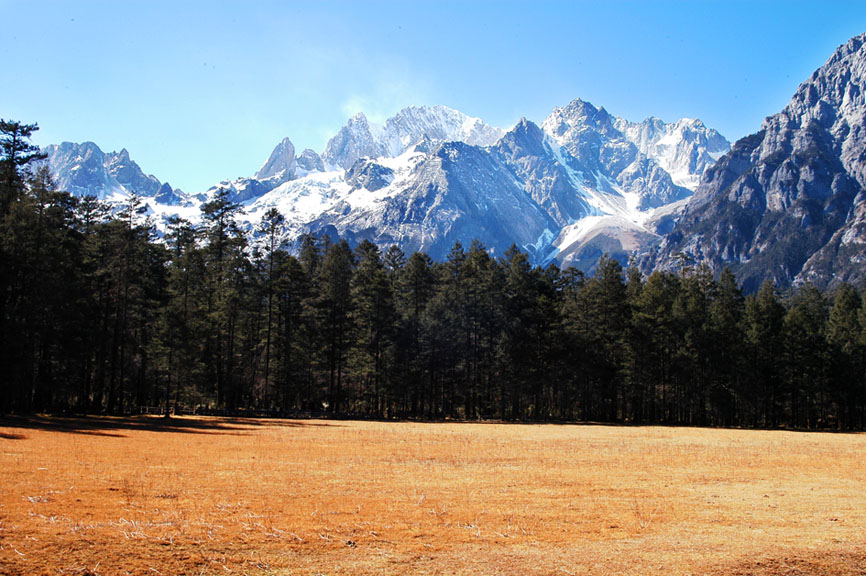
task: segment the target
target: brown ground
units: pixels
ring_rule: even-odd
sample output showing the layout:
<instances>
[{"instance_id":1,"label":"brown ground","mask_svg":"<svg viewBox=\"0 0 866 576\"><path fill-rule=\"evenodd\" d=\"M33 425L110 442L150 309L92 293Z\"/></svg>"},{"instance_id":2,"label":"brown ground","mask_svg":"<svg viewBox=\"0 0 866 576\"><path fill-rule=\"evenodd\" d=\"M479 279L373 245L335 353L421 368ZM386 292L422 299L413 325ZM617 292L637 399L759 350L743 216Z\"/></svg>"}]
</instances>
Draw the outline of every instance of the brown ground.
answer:
<instances>
[{"instance_id":1,"label":"brown ground","mask_svg":"<svg viewBox=\"0 0 866 576\"><path fill-rule=\"evenodd\" d=\"M0 574L12 575L337 574L669 575L866 574L866 435L812 434L791 432L547 425L437 424L175 418L166 426L158 418L69 420L40 418L0 420Z\"/></svg>"}]
</instances>

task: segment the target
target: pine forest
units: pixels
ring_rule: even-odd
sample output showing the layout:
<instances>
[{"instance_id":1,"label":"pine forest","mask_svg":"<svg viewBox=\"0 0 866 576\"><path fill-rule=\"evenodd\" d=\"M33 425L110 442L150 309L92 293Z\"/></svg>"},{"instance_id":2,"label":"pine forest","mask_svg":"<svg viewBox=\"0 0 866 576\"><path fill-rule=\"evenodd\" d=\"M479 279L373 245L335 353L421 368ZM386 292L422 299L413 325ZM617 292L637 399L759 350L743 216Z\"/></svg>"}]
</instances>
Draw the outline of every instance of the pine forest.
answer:
<instances>
[{"instance_id":1,"label":"pine forest","mask_svg":"<svg viewBox=\"0 0 866 576\"><path fill-rule=\"evenodd\" d=\"M0 413L138 413L144 410L197 413L442 420L576 421L818 429L863 429L866 417L866 308L859 290L844 284L827 292L806 284L781 294L769 282L753 294L744 294L728 269L718 274L684 261L679 273L655 272L645 277L635 268L604 257L593 273L532 265L528 255L516 247L495 257L479 242L453 246L444 262L363 241L353 248L345 241L307 235L288 243L278 211L267 212L252 235L243 232L235 221L240 207L222 194L203 205L200 225L176 218L160 240L136 197L117 211L91 197L78 198L57 190L29 137L38 126L3 121L0 194Z\"/></svg>"}]
</instances>

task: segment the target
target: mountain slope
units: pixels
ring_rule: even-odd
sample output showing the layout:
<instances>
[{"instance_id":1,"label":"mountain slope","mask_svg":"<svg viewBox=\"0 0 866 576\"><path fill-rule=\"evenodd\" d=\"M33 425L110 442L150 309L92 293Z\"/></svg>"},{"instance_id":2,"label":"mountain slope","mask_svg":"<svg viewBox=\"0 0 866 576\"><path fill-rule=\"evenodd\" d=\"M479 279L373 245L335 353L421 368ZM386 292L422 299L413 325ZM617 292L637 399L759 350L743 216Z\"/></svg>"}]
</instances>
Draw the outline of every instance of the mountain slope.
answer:
<instances>
[{"instance_id":1,"label":"mountain slope","mask_svg":"<svg viewBox=\"0 0 866 576\"><path fill-rule=\"evenodd\" d=\"M766 119L760 131L741 140L708 171L676 227L644 264L645 268L675 268L682 255L717 269L728 265L736 272L747 290L754 290L767 278L782 286L807 281L823 286L843 281L862 282L866 277L862 264L866 259L866 119L866 34L848 41L798 89L784 110Z\"/></svg>"}]
</instances>

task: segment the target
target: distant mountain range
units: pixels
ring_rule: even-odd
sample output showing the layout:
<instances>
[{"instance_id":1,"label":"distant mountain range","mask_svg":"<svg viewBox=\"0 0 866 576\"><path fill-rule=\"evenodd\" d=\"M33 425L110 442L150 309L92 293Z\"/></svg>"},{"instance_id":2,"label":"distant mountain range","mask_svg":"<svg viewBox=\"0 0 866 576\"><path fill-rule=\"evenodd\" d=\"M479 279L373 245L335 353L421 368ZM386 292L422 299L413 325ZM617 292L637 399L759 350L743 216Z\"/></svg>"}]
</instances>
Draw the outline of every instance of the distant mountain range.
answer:
<instances>
[{"instance_id":1,"label":"distant mountain range","mask_svg":"<svg viewBox=\"0 0 866 576\"><path fill-rule=\"evenodd\" d=\"M246 210L244 218L251 228L268 208L276 207L286 218L290 234L326 233L356 241L366 238L384 246L397 243L407 251L420 250L441 259L457 240L467 245L477 237L496 255L515 243L540 263L556 262L590 269L604 252L623 260L657 242L703 174L731 146L720 134L696 120L685 119L669 125L654 117L635 124L585 102L577 100L554 110L541 126L524 119L507 132L444 106L406 108L380 126L369 122L362 113L355 116L329 141L321 155L308 148L298 155L289 137L282 140L254 176L220 183L200 194L189 195L143 172L125 151L104 154L94 143L64 144L45 148L59 188L77 195L91 194L117 203L135 193L146 202L157 222L175 213L195 220L199 205L223 188Z\"/></svg>"},{"instance_id":2,"label":"distant mountain range","mask_svg":"<svg viewBox=\"0 0 866 576\"><path fill-rule=\"evenodd\" d=\"M254 176L223 182L191 196L143 172L125 151L104 154L94 143L50 145L46 150L60 189L119 202L134 192L145 200L157 224L173 213L196 220L200 204L222 189L245 208L244 222L251 230L271 206L284 214L290 238L305 232L325 233L355 241L369 239L382 246L398 244L406 251L423 250L441 260L456 240L466 244L477 238L494 254L502 254L512 243L529 252L537 264L555 263L591 270L603 253L625 262L636 258L645 272L705 263L715 270L731 266L749 291L768 278L781 286L809 281L824 287L843 281L866 283L866 35L848 41L800 87L784 111L767 118L760 130L732 145L721 135L694 118L667 123L653 117L635 124L578 99L554 111L539 125L525 119L506 131L444 106L408 107L378 126L361 114L352 117L319 154L309 148L298 154L289 137L282 140Z\"/></svg>"}]
</instances>

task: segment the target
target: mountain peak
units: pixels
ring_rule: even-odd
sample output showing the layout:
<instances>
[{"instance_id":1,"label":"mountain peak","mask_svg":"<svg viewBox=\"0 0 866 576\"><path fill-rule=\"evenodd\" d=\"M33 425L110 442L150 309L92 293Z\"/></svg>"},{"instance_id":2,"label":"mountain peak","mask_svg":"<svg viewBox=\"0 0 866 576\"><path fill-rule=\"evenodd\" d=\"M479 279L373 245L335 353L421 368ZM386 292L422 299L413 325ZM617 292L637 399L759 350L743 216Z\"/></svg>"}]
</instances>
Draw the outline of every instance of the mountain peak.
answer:
<instances>
[{"instance_id":1,"label":"mountain peak","mask_svg":"<svg viewBox=\"0 0 866 576\"><path fill-rule=\"evenodd\" d=\"M597 108L590 103L577 98L564 107L556 107L540 126L543 130L558 140L567 139L573 139L579 135L587 132L596 133L607 138L621 136L614 126L614 119L603 107Z\"/></svg>"},{"instance_id":2,"label":"mountain peak","mask_svg":"<svg viewBox=\"0 0 866 576\"><path fill-rule=\"evenodd\" d=\"M293 144L289 138L285 137L277 145L273 150L268 159L254 176L256 180L264 181L262 180L274 179L276 185L294 178L296 168L295 149Z\"/></svg>"},{"instance_id":3,"label":"mountain peak","mask_svg":"<svg viewBox=\"0 0 866 576\"><path fill-rule=\"evenodd\" d=\"M866 257L866 205L862 200L866 184L866 37L863 33L844 44L796 90L787 107L764 121L760 131L738 141L707 173L683 217L651 262L658 267L669 267L680 251L717 269L728 265L736 272L747 290L754 290L768 279L782 286L807 280L819 285L866 279L860 264Z\"/></svg>"},{"instance_id":4,"label":"mountain peak","mask_svg":"<svg viewBox=\"0 0 866 576\"><path fill-rule=\"evenodd\" d=\"M74 143L65 142L58 146L49 146L44 149L48 156L47 161L54 174L59 188L78 196L93 195L101 199L107 199L113 197L124 197L134 193L143 196L155 196L163 185L154 176L145 174L138 165L130 159L128 151L124 148L119 152L104 153L94 142Z\"/></svg>"},{"instance_id":5,"label":"mountain peak","mask_svg":"<svg viewBox=\"0 0 866 576\"><path fill-rule=\"evenodd\" d=\"M433 142L459 141L472 145L486 146L495 143L503 134L503 130L488 125L479 119L442 105L430 106L411 106L404 108L386 120L383 126L370 124L363 114L354 115L333 139L329 141L322 156L327 165L348 169L361 157L396 157L425 138Z\"/></svg>"},{"instance_id":6,"label":"mountain peak","mask_svg":"<svg viewBox=\"0 0 866 576\"><path fill-rule=\"evenodd\" d=\"M530 142L535 146L539 146L543 145L544 137L543 131L533 122L523 116L514 127L502 137L514 140L521 140L525 142Z\"/></svg>"},{"instance_id":7,"label":"mountain peak","mask_svg":"<svg viewBox=\"0 0 866 576\"><path fill-rule=\"evenodd\" d=\"M348 120L348 124L360 124L364 125L369 124L369 122L365 114L359 111Z\"/></svg>"}]
</instances>

